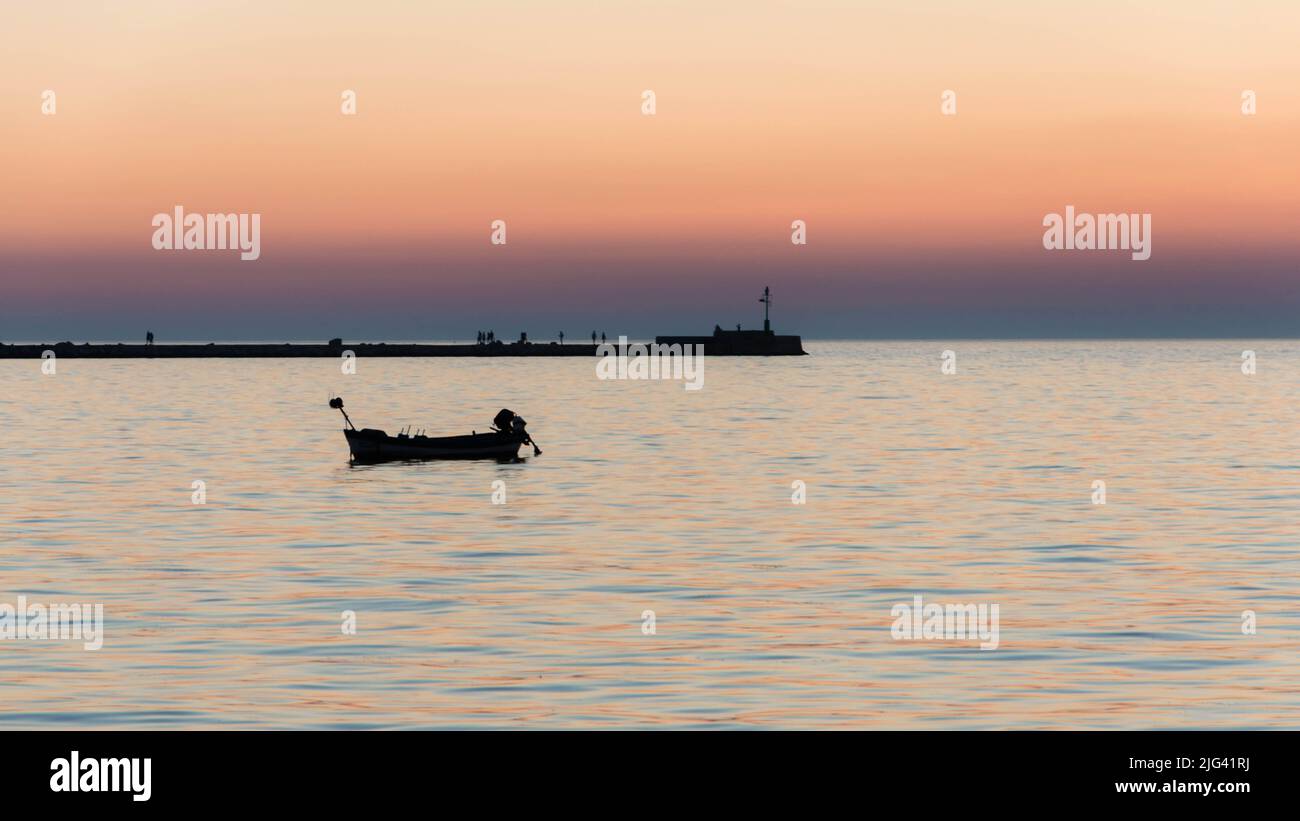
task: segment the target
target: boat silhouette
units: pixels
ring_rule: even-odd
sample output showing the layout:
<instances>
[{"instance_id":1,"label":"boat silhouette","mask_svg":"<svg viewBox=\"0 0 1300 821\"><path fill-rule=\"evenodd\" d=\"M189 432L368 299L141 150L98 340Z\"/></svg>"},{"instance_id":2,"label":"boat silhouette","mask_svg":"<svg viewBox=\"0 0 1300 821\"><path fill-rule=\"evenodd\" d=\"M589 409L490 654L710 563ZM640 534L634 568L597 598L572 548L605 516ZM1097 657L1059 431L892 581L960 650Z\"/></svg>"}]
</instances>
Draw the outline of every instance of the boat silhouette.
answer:
<instances>
[{"instance_id":1,"label":"boat silhouette","mask_svg":"<svg viewBox=\"0 0 1300 821\"><path fill-rule=\"evenodd\" d=\"M330 398L329 406L340 411L347 425L343 431L354 461L369 463L392 461L443 459L515 459L521 446L526 444L534 446L534 455L540 455L541 451L526 431L526 422L511 410L503 409L494 417L492 433L437 437L426 436L421 433L412 435L404 431L392 437L380 429L356 429L344 409L342 397Z\"/></svg>"}]
</instances>

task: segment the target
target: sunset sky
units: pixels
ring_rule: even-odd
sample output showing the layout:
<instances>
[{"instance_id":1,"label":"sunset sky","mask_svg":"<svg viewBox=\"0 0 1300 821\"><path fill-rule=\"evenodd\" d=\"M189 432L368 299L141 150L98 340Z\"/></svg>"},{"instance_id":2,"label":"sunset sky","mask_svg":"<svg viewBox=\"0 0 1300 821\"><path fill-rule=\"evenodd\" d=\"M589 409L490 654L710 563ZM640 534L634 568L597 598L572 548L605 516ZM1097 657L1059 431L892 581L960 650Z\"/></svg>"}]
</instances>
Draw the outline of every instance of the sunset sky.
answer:
<instances>
[{"instance_id":1,"label":"sunset sky","mask_svg":"<svg viewBox=\"0 0 1300 821\"><path fill-rule=\"evenodd\" d=\"M1263 2L753 2L126 2L98 4L51 1L5 6L0 41L0 341L135 340L149 327L162 339L463 339L486 327L506 336L685 333L762 320L757 296L771 285L776 328L812 337L1081 335L1263 336L1300 334L1300 2ZM179 205L188 211L261 213L261 259L243 262L231 251L154 251L150 218ZM1045 213L1150 212L1154 253L1143 263L1122 252L1048 252L1041 246ZM490 245L490 223L507 221L508 245ZM793 219L807 221L808 245L790 244ZM943 90L957 92L957 115L940 113ZM339 112L344 89L357 92L357 114ZM1254 90L1259 112L1242 115L1241 93ZM656 92L655 116L640 113L644 89ZM41 113L44 90L56 92L57 113Z\"/></svg>"}]
</instances>

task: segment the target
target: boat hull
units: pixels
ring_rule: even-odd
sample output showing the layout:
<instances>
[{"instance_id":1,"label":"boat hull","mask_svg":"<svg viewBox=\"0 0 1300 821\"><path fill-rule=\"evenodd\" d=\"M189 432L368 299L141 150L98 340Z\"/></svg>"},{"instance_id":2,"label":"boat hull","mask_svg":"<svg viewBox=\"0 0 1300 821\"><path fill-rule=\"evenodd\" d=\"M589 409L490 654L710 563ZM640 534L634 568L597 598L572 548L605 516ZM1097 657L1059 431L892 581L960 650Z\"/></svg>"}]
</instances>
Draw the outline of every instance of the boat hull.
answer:
<instances>
[{"instance_id":1,"label":"boat hull","mask_svg":"<svg viewBox=\"0 0 1300 821\"><path fill-rule=\"evenodd\" d=\"M521 438L505 434L492 433L445 437L394 437L373 429L355 430L345 429L344 433L354 460L364 462L441 459L515 459L523 442Z\"/></svg>"}]
</instances>

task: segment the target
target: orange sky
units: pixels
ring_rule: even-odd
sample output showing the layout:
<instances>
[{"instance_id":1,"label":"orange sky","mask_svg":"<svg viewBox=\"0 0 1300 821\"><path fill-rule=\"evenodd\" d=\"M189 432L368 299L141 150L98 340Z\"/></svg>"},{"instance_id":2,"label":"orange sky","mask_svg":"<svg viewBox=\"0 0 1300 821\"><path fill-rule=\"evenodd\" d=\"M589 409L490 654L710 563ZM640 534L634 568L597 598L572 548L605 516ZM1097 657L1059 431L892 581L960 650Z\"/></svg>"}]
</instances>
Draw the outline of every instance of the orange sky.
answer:
<instances>
[{"instance_id":1,"label":"orange sky","mask_svg":"<svg viewBox=\"0 0 1300 821\"><path fill-rule=\"evenodd\" d=\"M788 251L791 219L805 219L818 252L847 260L868 252L907 258L920 249L992 257L1040 254L1042 214L1073 204L1081 211L1136 211L1154 214L1156 253L1296 249L1300 183L1300 4L1293 2L842 2L558 2L540 3L146 2L13 4L0 31L0 250L33 255L81 252L128 255L148 250L150 216L180 203L190 210L261 212L269 277L278 255L395 247L434 254L481 252L492 219L507 219L512 252L684 253L754 255ZM957 91L958 115L940 115L940 92ZM342 90L358 92L358 114L339 114ZM1258 94L1258 115L1240 114L1242 89ZM57 92L57 115L41 116L42 90ZM639 113L644 88L658 95L655 117Z\"/></svg>"}]
</instances>

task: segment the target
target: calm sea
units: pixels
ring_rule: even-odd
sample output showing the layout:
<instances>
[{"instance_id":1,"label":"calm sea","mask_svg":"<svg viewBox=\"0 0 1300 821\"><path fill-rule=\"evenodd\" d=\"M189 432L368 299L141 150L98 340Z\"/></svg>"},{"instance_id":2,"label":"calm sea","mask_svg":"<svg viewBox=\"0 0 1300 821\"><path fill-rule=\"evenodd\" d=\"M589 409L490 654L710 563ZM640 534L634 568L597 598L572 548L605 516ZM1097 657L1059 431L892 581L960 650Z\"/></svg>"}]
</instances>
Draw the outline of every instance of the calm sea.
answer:
<instances>
[{"instance_id":1,"label":"calm sea","mask_svg":"<svg viewBox=\"0 0 1300 821\"><path fill-rule=\"evenodd\" d=\"M0 414L6 433L0 469L0 602L103 603L104 647L88 652L78 641L0 640L0 727L461 728L475 727L1256 728L1300 726L1300 473L1295 403L1300 396L1300 342L1205 341L808 343L809 358L709 358L700 392L674 382L598 381L591 359L363 359L345 376L335 360L58 361L54 376L34 362L0 361ZM351 466L330 393L341 394L358 426L482 432L502 406L524 414L544 454L521 461ZM999 647L981 651L978 640L893 638L891 608L921 595L926 603L998 605ZM1257 373L1241 373L1245 349L1256 351ZM943 350L955 351L956 374L941 373Z\"/></svg>"}]
</instances>

